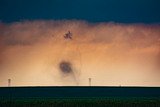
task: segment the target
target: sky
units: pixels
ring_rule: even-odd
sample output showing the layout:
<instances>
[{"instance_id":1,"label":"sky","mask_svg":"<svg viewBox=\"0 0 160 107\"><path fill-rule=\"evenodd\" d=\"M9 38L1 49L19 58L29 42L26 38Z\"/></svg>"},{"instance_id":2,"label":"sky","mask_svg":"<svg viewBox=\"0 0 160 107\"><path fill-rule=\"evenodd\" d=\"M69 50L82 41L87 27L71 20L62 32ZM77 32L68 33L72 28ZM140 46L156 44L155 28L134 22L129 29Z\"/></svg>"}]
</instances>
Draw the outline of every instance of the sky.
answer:
<instances>
[{"instance_id":1,"label":"sky","mask_svg":"<svg viewBox=\"0 0 160 107\"><path fill-rule=\"evenodd\" d=\"M88 86L89 84L88 78L91 78L92 84L94 86L160 86L160 24L160 1L158 0L46 0L21 0L0 0L0 86L7 86L7 80L11 78L11 86ZM64 36L70 31L72 35L71 39L69 38L65 39Z\"/></svg>"},{"instance_id":2,"label":"sky","mask_svg":"<svg viewBox=\"0 0 160 107\"><path fill-rule=\"evenodd\" d=\"M35 20L39 19L50 20L59 20L66 19L70 20L72 19L85 20L91 22L109 22L111 21L121 23L159 23L160 21L160 1L158 0L46 0L0 0L0 20L3 22L11 22L25 20Z\"/></svg>"}]
</instances>

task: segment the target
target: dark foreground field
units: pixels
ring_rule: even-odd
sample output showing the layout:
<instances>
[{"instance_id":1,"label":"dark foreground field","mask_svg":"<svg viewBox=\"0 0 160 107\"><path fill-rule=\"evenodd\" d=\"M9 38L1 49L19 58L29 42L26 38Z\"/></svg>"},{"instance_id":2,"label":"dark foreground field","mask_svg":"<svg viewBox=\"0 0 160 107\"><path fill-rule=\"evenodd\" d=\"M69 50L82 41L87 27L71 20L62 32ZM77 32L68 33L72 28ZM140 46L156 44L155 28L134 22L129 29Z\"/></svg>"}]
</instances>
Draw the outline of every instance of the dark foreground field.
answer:
<instances>
[{"instance_id":1,"label":"dark foreground field","mask_svg":"<svg viewBox=\"0 0 160 107\"><path fill-rule=\"evenodd\" d=\"M32 98L28 99L8 99L4 99L0 101L0 107L160 107L160 99L156 98L66 98L58 99L60 98L54 99L46 99L48 98L41 99L35 98Z\"/></svg>"},{"instance_id":2,"label":"dark foreground field","mask_svg":"<svg viewBox=\"0 0 160 107\"><path fill-rule=\"evenodd\" d=\"M160 107L160 88L158 87L1 87L0 90L0 107L120 107Z\"/></svg>"}]
</instances>

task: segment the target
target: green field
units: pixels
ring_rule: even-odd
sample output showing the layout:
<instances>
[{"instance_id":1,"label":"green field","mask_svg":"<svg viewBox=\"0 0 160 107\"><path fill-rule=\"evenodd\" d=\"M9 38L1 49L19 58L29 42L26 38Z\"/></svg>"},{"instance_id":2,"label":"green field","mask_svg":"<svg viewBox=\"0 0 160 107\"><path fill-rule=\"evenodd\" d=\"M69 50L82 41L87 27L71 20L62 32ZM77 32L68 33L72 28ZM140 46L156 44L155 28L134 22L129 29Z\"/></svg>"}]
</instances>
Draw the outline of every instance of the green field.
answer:
<instances>
[{"instance_id":1,"label":"green field","mask_svg":"<svg viewBox=\"0 0 160 107\"><path fill-rule=\"evenodd\" d=\"M69 86L60 86L62 87L55 86L49 87L1 87L0 90L0 107L160 107L160 87L105 87L99 86L91 87L83 86L79 87Z\"/></svg>"},{"instance_id":2,"label":"green field","mask_svg":"<svg viewBox=\"0 0 160 107\"><path fill-rule=\"evenodd\" d=\"M115 98L59 98L55 99L51 98L44 98L46 99L40 98L31 98L25 99L27 98L15 99L1 99L0 102L0 107L160 107L160 99L158 98L117 98L113 97Z\"/></svg>"}]
</instances>

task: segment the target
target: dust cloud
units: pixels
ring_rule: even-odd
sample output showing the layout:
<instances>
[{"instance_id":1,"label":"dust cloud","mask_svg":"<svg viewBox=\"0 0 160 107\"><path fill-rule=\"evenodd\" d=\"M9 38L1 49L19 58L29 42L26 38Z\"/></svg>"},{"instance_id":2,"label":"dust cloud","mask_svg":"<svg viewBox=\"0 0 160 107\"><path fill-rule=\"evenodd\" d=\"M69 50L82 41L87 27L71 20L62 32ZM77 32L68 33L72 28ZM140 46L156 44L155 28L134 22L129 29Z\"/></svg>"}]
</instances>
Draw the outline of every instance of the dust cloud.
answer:
<instances>
[{"instance_id":1,"label":"dust cloud","mask_svg":"<svg viewBox=\"0 0 160 107\"><path fill-rule=\"evenodd\" d=\"M56 21L52 20L48 21L42 20L36 20L34 21L26 21L10 23L0 23L0 86L7 86L7 81L10 77L12 86L51 86L78 85L82 86L84 85L88 85L88 78L92 78L92 85L109 86L160 86L160 24L123 24L110 22L102 23L90 23L85 21L73 20L62 20ZM72 39L67 39L63 37L69 30L72 34Z\"/></svg>"}]
</instances>

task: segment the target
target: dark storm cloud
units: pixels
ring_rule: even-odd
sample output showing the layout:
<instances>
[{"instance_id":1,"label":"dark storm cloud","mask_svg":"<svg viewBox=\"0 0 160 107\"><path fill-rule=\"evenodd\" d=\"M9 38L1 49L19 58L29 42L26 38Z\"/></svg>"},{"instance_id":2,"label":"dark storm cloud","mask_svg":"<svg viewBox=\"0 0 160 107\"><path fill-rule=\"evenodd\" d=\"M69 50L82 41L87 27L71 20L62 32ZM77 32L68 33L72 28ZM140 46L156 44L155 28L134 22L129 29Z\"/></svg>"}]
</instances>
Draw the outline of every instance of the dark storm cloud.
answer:
<instances>
[{"instance_id":1,"label":"dark storm cloud","mask_svg":"<svg viewBox=\"0 0 160 107\"><path fill-rule=\"evenodd\" d=\"M72 73L73 72L71 63L66 61L62 61L61 63L60 61L59 67L61 72L65 73L69 74L67 73Z\"/></svg>"},{"instance_id":2,"label":"dark storm cloud","mask_svg":"<svg viewBox=\"0 0 160 107\"><path fill-rule=\"evenodd\" d=\"M75 19L86 20L92 22L107 22L112 21L122 23L155 23L160 22L160 1L158 0L47 0L49 1L41 0L11 0L0 0L0 20L4 21L5 22L11 22L25 20L25 19L30 20L45 19L43 20L53 19L57 20L66 19L70 20L71 19Z\"/></svg>"}]
</instances>

